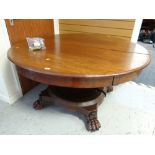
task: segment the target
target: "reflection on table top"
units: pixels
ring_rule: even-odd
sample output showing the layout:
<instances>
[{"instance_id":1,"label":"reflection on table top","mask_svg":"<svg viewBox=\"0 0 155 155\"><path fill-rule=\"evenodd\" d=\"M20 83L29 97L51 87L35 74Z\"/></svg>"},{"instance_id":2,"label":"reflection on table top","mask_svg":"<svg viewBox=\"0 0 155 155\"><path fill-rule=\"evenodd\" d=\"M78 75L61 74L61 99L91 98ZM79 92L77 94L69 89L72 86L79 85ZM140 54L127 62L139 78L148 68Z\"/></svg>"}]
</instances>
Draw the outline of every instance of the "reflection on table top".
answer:
<instances>
[{"instance_id":1,"label":"reflection on table top","mask_svg":"<svg viewBox=\"0 0 155 155\"><path fill-rule=\"evenodd\" d=\"M16 44L9 49L8 56L9 59L18 66L27 69L35 71L53 75L72 76L86 76L90 77L97 76L107 76L123 74L140 70L146 66L150 61L150 56L147 50L141 46L119 38L111 37L99 34L64 34L60 35L56 35L51 38L45 38L46 50L40 51L29 51L26 41L20 42Z\"/></svg>"}]
</instances>

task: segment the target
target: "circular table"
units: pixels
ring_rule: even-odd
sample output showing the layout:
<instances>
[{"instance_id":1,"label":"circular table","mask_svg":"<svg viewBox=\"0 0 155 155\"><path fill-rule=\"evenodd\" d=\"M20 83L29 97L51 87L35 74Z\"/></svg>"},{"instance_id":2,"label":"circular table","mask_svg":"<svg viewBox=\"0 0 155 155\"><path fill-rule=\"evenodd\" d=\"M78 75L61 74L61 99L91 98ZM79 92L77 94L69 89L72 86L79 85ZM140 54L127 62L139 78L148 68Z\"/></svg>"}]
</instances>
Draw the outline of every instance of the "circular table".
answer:
<instances>
[{"instance_id":1,"label":"circular table","mask_svg":"<svg viewBox=\"0 0 155 155\"><path fill-rule=\"evenodd\" d=\"M41 92L37 101L32 105L36 109L41 109L50 103L54 103L63 106L72 111L77 111L82 113L86 118L86 126L88 130L93 131L98 130L101 126L97 117L97 107L102 101L107 92L112 91L113 86L130 80L137 76L141 71L145 67L150 63L150 56L147 50L141 46L119 38L107 36L99 34L83 34L77 33L75 34L65 34L55 35L49 38L45 36L45 41L46 49L39 51L29 51L26 41L20 42L13 45L8 52L8 57L17 67L18 73L28 78L48 85L47 89Z\"/></svg>"}]
</instances>

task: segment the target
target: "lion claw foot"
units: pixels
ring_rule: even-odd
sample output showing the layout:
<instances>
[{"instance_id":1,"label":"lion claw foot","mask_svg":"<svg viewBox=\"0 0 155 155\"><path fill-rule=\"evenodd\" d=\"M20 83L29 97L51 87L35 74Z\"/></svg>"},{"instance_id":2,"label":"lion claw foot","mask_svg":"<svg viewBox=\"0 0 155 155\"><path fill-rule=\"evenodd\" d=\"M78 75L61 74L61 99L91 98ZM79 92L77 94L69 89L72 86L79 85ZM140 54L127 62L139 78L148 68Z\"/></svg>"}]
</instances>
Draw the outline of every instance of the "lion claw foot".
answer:
<instances>
[{"instance_id":1,"label":"lion claw foot","mask_svg":"<svg viewBox=\"0 0 155 155\"><path fill-rule=\"evenodd\" d=\"M33 104L33 108L37 110L40 110L44 108L44 107L43 103L39 100L35 101Z\"/></svg>"},{"instance_id":2,"label":"lion claw foot","mask_svg":"<svg viewBox=\"0 0 155 155\"><path fill-rule=\"evenodd\" d=\"M92 113L88 116L87 127L89 131L94 131L99 130L99 129L101 126L100 122L98 121L96 112L94 113L95 112Z\"/></svg>"},{"instance_id":3,"label":"lion claw foot","mask_svg":"<svg viewBox=\"0 0 155 155\"><path fill-rule=\"evenodd\" d=\"M99 130L99 129L101 126L99 121L94 119L95 120L88 121L88 130L90 131L94 131Z\"/></svg>"}]
</instances>

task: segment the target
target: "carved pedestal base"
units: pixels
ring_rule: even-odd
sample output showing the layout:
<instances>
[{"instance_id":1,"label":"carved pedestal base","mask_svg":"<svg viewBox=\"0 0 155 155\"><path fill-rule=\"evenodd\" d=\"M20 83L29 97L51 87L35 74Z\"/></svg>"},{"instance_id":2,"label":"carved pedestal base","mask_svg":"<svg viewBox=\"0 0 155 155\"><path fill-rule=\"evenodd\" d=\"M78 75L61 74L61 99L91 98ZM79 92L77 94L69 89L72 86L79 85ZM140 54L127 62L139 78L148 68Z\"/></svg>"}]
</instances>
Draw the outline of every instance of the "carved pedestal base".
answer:
<instances>
[{"instance_id":1,"label":"carved pedestal base","mask_svg":"<svg viewBox=\"0 0 155 155\"><path fill-rule=\"evenodd\" d=\"M98 88L83 88L85 89L77 88L70 88L62 87L50 86L45 90L40 93L39 98L35 103L34 101L33 107L37 110L39 110L47 106L48 104L46 103L50 103L62 106L68 109L68 110L75 111L82 113L85 117L87 121L86 126L89 131L94 131L98 130L101 126L101 125L97 117L97 108L99 104L103 101L103 99L108 91L105 92L104 89Z\"/></svg>"}]
</instances>

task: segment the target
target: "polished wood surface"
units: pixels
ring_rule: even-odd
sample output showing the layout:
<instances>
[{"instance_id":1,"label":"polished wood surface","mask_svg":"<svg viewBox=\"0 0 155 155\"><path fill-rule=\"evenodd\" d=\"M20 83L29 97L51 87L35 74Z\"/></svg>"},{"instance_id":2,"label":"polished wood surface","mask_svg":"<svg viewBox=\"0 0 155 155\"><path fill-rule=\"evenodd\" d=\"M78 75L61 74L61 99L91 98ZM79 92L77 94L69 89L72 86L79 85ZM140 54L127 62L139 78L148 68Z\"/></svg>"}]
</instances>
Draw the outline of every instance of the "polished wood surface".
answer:
<instances>
[{"instance_id":1,"label":"polished wood surface","mask_svg":"<svg viewBox=\"0 0 155 155\"><path fill-rule=\"evenodd\" d=\"M35 52L29 51L27 44L25 42L21 42L16 44L9 50L8 54L8 58L18 66L27 70L37 73L49 75L52 77L56 77L58 80L64 78L67 87L68 78L70 82L68 86L72 88L71 82L78 81L85 79L84 84L88 78L89 82L95 82L95 80L109 78L113 79L113 78L125 76L132 75L132 73L137 74L145 67L149 64L150 60L150 56L147 50L139 45L130 42L125 40L113 37L108 37L103 35L95 34L64 34L62 35L55 35L54 37L46 38L45 44L47 48L43 51L37 51ZM94 87L95 84L91 85L88 87ZM83 85L79 86L83 88ZM100 84L102 85L102 81ZM99 86L97 83L97 87Z\"/></svg>"},{"instance_id":2,"label":"polished wood surface","mask_svg":"<svg viewBox=\"0 0 155 155\"><path fill-rule=\"evenodd\" d=\"M9 36L11 44L14 45L14 43L20 42L21 41L25 41L26 43L26 37L37 37L52 36L54 33L54 27L53 20L51 19L13 19L14 25L12 26L11 27L10 22L7 18L7 20L5 20Z\"/></svg>"},{"instance_id":3,"label":"polished wood surface","mask_svg":"<svg viewBox=\"0 0 155 155\"><path fill-rule=\"evenodd\" d=\"M81 25L89 26L100 27L112 28L133 29L135 20L123 19L125 20L121 19L123 20L111 19L60 19L59 22L60 24Z\"/></svg>"},{"instance_id":4,"label":"polished wood surface","mask_svg":"<svg viewBox=\"0 0 155 155\"><path fill-rule=\"evenodd\" d=\"M26 37L37 37L52 36L54 33L54 27L53 20L51 19L13 19L13 25L11 25L9 20L7 19L5 20L8 33L11 45L13 46L14 44L18 42L25 41L26 43ZM30 90L31 89L38 84L38 83L34 81L22 76L19 74L18 74L23 94L24 94Z\"/></svg>"},{"instance_id":5,"label":"polished wood surface","mask_svg":"<svg viewBox=\"0 0 155 155\"><path fill-rule=\"evenodd\" d=\"M59 20L60 26L60 32L61 34L72 33L95 33L113 36L115 36L128 40L130 40L132 35L133 27L134 29L135 20L123 19L120 20L116 19L61 19Z\"/></svg>"}]
</instances>

